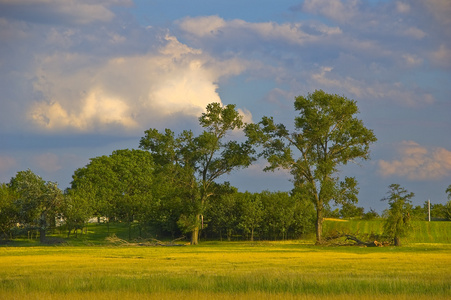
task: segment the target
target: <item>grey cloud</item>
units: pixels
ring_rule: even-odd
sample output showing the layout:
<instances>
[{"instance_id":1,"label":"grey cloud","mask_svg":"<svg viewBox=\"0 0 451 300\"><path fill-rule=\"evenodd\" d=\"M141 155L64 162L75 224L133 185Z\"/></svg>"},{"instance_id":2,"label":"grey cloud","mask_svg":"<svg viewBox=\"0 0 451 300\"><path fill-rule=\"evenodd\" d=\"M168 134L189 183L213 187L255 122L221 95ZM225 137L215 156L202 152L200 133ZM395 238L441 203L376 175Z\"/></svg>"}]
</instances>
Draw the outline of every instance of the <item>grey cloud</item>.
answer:
<instances>
[{"instance_id":1,"label":"grey cloud","mask_svg":"<svg viewBox=\"0 0 451 300\"><path fill-rule=\"evenodd\" d=\"M107 22L113 20L114 14L108 6L115 5L130 5L132 1L99 1L95 4L90 1L45 0L39 0L35 1L25 0L0 0L0 17L33 23L50 24L67 24L78 25L87 24L98 21L103 22Z\"/></svg>"}]
</instances>

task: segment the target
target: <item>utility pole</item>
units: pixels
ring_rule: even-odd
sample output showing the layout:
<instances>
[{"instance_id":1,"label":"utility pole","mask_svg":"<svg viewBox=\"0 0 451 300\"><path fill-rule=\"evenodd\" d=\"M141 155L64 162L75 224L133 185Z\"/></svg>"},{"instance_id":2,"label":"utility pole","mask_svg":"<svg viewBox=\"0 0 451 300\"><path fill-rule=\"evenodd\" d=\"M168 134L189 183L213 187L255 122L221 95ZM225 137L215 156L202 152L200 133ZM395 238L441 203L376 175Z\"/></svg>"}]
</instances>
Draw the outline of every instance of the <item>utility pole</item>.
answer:
<instances>
[{"instance_id":1,"label":"utility pole","mask_svg":"<svg viewBox=\"0 0 451 300\"><path fill-rule=\"evenodd\" d=\"M430 205L430 199L428 199L428 219L429 223L431 220Z\"/></svg>"}]
</instances>

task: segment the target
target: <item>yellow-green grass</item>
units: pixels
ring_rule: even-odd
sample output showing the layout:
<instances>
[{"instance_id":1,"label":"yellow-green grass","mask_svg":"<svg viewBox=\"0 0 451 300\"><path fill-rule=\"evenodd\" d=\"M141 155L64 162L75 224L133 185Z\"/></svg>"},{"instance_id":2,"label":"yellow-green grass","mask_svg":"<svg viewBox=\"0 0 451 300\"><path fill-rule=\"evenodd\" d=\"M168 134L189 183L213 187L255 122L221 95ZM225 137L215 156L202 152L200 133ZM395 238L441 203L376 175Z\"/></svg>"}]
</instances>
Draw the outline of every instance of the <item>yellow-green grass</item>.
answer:
<instances>
[{"instance_id":1,"label":"yellow-green grass","mask_svg":"<svg viewBox=\"0 0 451 300\"><path fill-rule=\"evenodd\" d=\"M302 299L348 299L352 297L363 299L446 299L451 297L451 244L413 244L400 248L320 247L293 241L283 242L234 242L230 243L208 242L198 246L176 247L107 247L103 246L85 247L81 246L15 247L0 247L0 299L89 299L93 298L120 299L185 299L189 298L206 299L281 299L285 298Z\"/></svg>"},{"instance_id":2,"label":"yellow-green grass","mask_svg":"<svg viewBox=\"0 0 451 300\"><path fill-rule=\"evenodd\" d=\"M403 243L451 243L451 222L447 221L434 221L430 222L424 221L412 221L412 229L409 234L409 236L403 239ZM377 234L383 234L384 220L380 219L372 220L350 220L346 222L342 222L345 220L335 219L326 219L324 223L324 232L326 233L332 231L342 231L359 234L368 234L372 233Z\"/></svg>"}]
</instances>

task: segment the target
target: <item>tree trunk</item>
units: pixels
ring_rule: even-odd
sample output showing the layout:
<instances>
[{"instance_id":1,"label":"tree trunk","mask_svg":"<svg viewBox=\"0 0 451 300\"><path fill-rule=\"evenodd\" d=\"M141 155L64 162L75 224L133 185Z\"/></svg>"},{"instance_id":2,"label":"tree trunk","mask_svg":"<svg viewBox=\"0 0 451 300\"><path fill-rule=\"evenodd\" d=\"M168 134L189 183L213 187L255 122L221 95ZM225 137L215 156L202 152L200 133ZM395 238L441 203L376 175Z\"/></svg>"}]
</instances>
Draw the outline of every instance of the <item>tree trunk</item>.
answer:
<instances>
[{"instance_id":1,"label":"tree trunk","mask_svg":"<svg viewBox=\"0 0 451 300\"><path fill-rule=\"evenodd\" d=\"M394 237L394 246L401 246L401 242L399 237Z\"/></svg>"},{"instance_id":2,"label":"tree trunk","mask_svg":"<svg viewBox=\"0 0 451 300\"><path fill-rule=\"evenodd\" d=\"M321 208L318 204L317 211L316 230L316 244L320 244L322 241L322 231L323 217L322 206Z\"/></svg>"},{"instance_id":3,"label":"tree trunk","mask_svg":"<svg viewBox=\"0 0 451 300\"><path fill-rule=\"evenodd\" d=\"M251 228L251 241L254 241L254 228Z\"/></svg>"},{"instance_id":4,"label":"tree trunk","mask_svg":"<svg viewBox=\"0 0 451 300\"><path fill-rule=\"evenodd\" d=\"M191 245L196 245L198 244L199 232L199 226L197 226L193 229L191 237Z\"/></svg>"},{"instance_id":5,"label":"tree trunk","mask_svg":"<svg viewBox=\"0 0 451 300\"><path fill-rule=\"evenodd\" d=\"M46 239L46 229L47 225L46 218L46 213L45 211L41 213L40 219L39 223L40 243L44 243Z\"/></svg>"},{"instance_id":6,"label":"tree trunk","mask_svg":"<svg viewBox=\"0 0 451 300\"><path fill-rule=\"evenodd\" d=\"M44 228L40 228L39 230L40 236L40 243L45 243L46 239L46 230Z\"/></svg>"},{"instance_id":7,"label":"tree trunk","mask_svg":"<svg viewBox=\"0 0 451 300\"><path fill-rule=\"evenodd\" d=\"M191 235L191 245L196 245L198 244L199 236L199 228L200 218L200 214L196 215L195 227L194 228Z\"/></svg>"}]
</instances>

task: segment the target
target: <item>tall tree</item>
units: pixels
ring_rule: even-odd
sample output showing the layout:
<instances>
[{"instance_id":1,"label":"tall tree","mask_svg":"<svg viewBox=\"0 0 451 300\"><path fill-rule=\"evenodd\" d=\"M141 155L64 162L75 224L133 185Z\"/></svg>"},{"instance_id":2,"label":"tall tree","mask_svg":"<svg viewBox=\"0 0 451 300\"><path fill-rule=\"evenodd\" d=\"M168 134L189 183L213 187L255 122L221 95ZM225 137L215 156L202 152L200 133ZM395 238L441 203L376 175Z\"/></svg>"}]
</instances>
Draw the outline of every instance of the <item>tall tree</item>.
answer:
<instances>
[{"instance_id":1,"label":"tall tree","mask_svg":"<svg viewBox=\"0 0 451 300\"><path fill-rule=\"evenodd\" d=\"M414 193L410 193L405 189L398 184L391 184L389 187L388 196L382 199L388 201L390 207L388 211L388 215L384 225L384 233L392 238L395 246L400 246L401 244L400 239L407 236L411 228L411 214L412 208L411 199L414 195Z\"/></svg>"},{"instance_id":2,"label":"tall tree","mask_svg":"<svg viewBox=\"0 0 451 300\"><path fill-rule=\"evenodd\" d=\"M366 128L361 120L356 116L359 112L356 102L343 96L328 94L321 90L317 90L313 93L295 98L294 107L299 112L299 116L295 118L295 127L291 134L284 124L276 124L272 117L263 117L261 122L257 124L249 124L245 130L250 142L263 146L263 150L260 154L268 160L269 166L263 170L270 171L280 168L289 169L293 177L296 190L304 190L314 204L317 212L316 227L316 235L317 243L321 242L323 215L324 208L332 200L340 204L347 202L357 202L357 183L354 177L347 177L340 181L339 174L339 167L357 159L369 159L369 145L375 142L376 138L372 130Z\"/></svg>"},{"instance_id":3,"label":"tall tree","mask_svg":"<svg viewBox=\"0 0 451 300\"><path fill-rule=\"evenodd\" d=\"M1 183L0 186L0 237L4 236L6 240L8 238L8 234L10 230L17 223L16 218L17 214L16 207L13 202L16 200L16 195L13 190L5 183Z\"/></svg>"},{"instance_id":4,"label":"tall tree","mask_svg":"<svg viewBox=\"0 0 451 300\"><path fill-rule=\"evenodd\" d=\"M191 232L191 244L197 244L198 242L201 219L208 197L212 195L212 188L215 182L219 177L236 169L249 166L253 160L253 150L247 142L241 143L229 138L231 132L244 126L242 117L233 105L222 106L218 103L207 104L206 111L199 119L200 124L205 130L198 136L194 138L192 132L185 130L177 139L171 130L167 129L164 134L152 129L145 131L145 135L140 142L140 148L148 150L161 162L173 165L178 168L178 172L183 174L184 184L191 192L187 199L190 203L189 211L182 219L183 223Z\"/></svg>"},{"instance_id":5,"label":"tall tree","mask_svg":"<svg viewBox=\"0 0 451 300\"><path fill-rule=\"evenodd\" d=\"M57 187L57 183L49 181L45 181L29 169L25 171L19 171L11 180L9 185L17 195L16 204L18 211L18 222L30 228L39 229L40 237L40 242L43 243L46 241L46 234L47 230L55 220L55 216L59 212L63 196L62 191Z\"/></svg>"}]
</instances>

